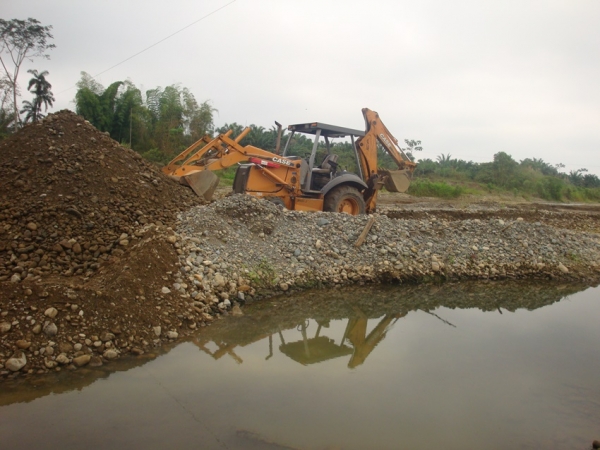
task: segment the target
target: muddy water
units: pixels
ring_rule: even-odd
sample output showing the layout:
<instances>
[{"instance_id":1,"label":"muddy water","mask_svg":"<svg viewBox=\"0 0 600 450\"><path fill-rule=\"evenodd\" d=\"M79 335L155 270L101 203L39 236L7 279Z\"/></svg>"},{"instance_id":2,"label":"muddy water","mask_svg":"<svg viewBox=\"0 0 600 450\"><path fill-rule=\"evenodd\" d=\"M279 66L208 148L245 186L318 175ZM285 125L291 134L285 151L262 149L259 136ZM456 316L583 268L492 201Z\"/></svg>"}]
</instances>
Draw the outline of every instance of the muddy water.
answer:
<instances>
[{"instance_id":1,"label":"muddy water","mask_svg":"<svg viewBox=\"0 0 600 450\"><path fill-rule=\"evenodd\" d=\"M2 448L71 448L342 449L405 449L428 448L461 449L585 449L600 436L600 289L571 285L534 285L512 284L446 284L441 286L372 288L309 292L293 298L280 298L246 307L244 317L229 317L202 331L194 339L147 359L131 359L98 369L64 373L33 382L0 385L0 440Z\"/></svg>"}]
</instances>

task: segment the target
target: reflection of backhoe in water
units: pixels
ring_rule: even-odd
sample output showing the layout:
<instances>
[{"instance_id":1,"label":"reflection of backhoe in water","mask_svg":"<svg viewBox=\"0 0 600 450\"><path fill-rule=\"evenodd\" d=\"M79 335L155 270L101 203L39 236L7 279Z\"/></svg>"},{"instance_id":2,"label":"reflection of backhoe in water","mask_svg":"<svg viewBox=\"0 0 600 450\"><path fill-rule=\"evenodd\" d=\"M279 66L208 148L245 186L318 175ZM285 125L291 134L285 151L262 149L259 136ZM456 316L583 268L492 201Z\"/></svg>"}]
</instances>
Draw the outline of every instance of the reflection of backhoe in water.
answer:
<instances>
[{"instance_id":1,"label":"reflection of backhoe in water","mask_svg":"<svg viewBox=\"0 0 600 450\"><path fill-rule=\"evenodd\" d=\"M387 332L394 323L400 318L406 315L407 313L386 314L382 320L377 325L368 335L366 335L368 318L361 313L361 316L349 320L348 327L350 330L348 338L354 347L354 353L348 364L348 368L353 368L364 363L366 359L372 351L385 337Z\"/></svg>"},{"instance_id":2,"label":"reflection of backhoe in water","mask_svg":"<svg viewBox=\"0 0 600 450\"><path fill-rule=\"evenodd\" d=\"M407 314L406 312L401 313L387 314L381 319L372 331L367 334L368 324L368 318L359 308L354 308L355 316L348 320L343 336L338 345L335 340L321 335L322 329L329 327L329 320L316 320L317 328L314 337L309 338L307 331L311 321L306 320L295 328L303 335L301 340L286 343L281 329L277 330L280 340L279 350L291 359L304 365L319 363L342 356L351 355L348 365L349 368L354 368L362 364L374 349L385 337L387 332L396 321ZM216 359L228 354L238 363L244 362L233 350L239 345L244 346L269 337L269 354L266 359L270 359L273 354L272 334L260 334L249 342L239 343L213 342L218 348L212 352L207 346L210 341L199 335L193 342L204 352ZM345 345L348 340L351 346Z\"/></svg>"}]
</instances>

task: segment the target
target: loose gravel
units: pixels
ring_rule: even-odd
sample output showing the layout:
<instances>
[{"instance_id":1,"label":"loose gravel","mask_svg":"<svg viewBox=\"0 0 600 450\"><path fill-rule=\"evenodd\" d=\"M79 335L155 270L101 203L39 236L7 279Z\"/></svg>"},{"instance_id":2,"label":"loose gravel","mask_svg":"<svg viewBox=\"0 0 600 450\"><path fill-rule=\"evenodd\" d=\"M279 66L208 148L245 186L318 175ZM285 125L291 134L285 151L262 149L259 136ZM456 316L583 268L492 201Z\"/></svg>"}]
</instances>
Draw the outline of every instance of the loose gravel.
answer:
<instances>
[{"instance_id":1,"label":"loose gravel","mask_svg":"<svg viewBox=\"0 0 600 450\"><path fill-rule=\"evenodd\" d=\"M384 215L374 215L375 222L362 245L355 245L370 217L330 213L309 213L283 210L268 202L241 195L234 195L209 206L191 209L180 214L177 245L188 288L180 292L217 304L223 309L229 306L231 298L243 301L290 290L325 285L340 285L354 283L476 279L520 279L524 278L586 280L596 278L600 270L600 243L598 235L551 227L539 222L530 223L520 218L513 220L496 219L438 220L434 217L419 220L394 219Z\"/></svg>"}]
</instances>

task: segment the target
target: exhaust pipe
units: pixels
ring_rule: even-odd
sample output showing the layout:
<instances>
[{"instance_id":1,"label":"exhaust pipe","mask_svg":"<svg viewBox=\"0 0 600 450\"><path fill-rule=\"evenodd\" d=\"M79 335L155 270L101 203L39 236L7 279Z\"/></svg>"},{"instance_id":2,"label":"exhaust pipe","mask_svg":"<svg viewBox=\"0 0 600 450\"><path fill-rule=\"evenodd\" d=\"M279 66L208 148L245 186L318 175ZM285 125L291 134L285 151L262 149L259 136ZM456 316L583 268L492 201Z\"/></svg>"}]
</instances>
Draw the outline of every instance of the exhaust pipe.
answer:
<instances>
[{"instance_id":1,"label":"exhaust pipe","mask_svg":"<svg viewBox=\"0 0 600 450\"><path fill-rule=\"evenodd\" d=\"M276 143L275 154L279 155L280 154L280 150L282 133L282 125L276 121L275 122L278 131L277 134L277 138Z\"/></svg>"}]
</instances>

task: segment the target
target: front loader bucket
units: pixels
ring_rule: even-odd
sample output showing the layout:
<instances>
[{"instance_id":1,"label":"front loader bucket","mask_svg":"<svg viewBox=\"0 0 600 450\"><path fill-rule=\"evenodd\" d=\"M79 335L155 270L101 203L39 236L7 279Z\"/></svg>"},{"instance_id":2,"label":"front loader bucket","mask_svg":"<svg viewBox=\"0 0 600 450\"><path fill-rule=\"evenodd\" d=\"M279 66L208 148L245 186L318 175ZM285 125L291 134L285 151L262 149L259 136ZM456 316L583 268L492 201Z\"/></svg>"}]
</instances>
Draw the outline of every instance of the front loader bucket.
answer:
<instances>
[{"instance_id":1,"label":"front loader bucket","mask_svg":"<svg viewBox=\"0 0 600 450\"><path fill-rule=\"evenodd\" d=\"M379 173L383 177L384 185L387 191L392 192L398 192L402 193L407 191L410 185L412 172L406 169L404 170L398 170L394 171L390 170L380 170Z\"/></svg>"},{"instance_id":2,"label":"front loader bucket","mask_svg":"<svg viewBox=\"0 0 600 450\"><path fill-rule=\"evenodd\" d=\"M203 170L181 177L180 182L183 182L192 188L197 195L208 201L212 199L214 193L219 182L219 177L209 170Z\"/></svg>"}]
</instances>

